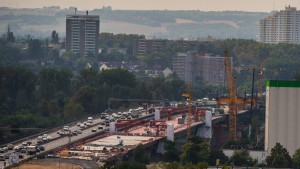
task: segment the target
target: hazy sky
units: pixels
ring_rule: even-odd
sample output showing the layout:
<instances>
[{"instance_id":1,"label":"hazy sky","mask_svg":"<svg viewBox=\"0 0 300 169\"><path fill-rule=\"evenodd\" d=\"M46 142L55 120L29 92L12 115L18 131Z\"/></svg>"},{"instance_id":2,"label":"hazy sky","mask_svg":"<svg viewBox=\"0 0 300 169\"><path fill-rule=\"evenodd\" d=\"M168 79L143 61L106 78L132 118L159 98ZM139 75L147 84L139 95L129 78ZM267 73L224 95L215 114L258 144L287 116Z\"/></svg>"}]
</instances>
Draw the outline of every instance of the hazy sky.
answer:
<instances>
[{"instance_id":1,"label":"hazy sky","mask_svg":"<svg viewBox=\"0 0 300 169\"><path fill-rule=\"evenodd\" d=\"M191 10L214 11L234 10L247 11L260 11L269 12L273 10L283 10L285 6L290 5L300 10L300 0L0 0L0 7L26 8L40 8L46 6L59 6L62 8L67 8L71 6L76 7L80 10L85 10L89 9L102 8L102 6L110 6L114 9L127 9L150 10L154 10L152 9L161 10L167 9L170 10Z\"/></svg>"}]
</instances>

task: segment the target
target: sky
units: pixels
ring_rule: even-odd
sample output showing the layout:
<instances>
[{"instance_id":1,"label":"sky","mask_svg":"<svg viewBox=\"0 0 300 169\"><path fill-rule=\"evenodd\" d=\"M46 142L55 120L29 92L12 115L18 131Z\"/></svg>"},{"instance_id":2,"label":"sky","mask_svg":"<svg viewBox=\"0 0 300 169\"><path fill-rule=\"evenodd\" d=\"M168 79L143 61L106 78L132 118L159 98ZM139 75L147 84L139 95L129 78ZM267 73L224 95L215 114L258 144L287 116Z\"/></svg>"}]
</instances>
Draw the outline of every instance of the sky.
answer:
<instances>
[{"instance_id":1,"label":"sky","mask_svg":"<svg viewBox=\"0 0 300 169\"><path fill-rule=\"evenodd\" d=\"M223 11L227 10L234 11L264 12L269 12L273 10L284 10L285 6L289 5L293 7L297 7L298 10L300 10L300 0L0 0L0 7L25 8L41 8L47 6L60 6L61 8L76 7L80 10L89 10L97 8L101 8L104 6L111 6L113 10L119 9L124 10L185 10L217 11Z\"/></svg>"}]
</instances>

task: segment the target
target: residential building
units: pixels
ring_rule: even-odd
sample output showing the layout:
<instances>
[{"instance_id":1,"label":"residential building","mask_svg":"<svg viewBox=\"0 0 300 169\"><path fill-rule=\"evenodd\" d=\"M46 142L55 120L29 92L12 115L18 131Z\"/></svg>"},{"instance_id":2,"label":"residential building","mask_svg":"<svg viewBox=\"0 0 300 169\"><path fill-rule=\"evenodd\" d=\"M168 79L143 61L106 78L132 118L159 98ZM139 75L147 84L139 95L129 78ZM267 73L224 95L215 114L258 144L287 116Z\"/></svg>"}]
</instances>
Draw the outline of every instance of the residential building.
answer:
<instances>
[{"instance_id":1,"label":"residential building","mask_svg":"<svg viewBox=\"0 0 300 169\"><path fill-rule=\"evenodd\" d=\"M158 52L165 51L166 47L166 40L154 39L149 40L147 39L135 39L133 42L133 56L137 56L141 55L150 54L154 52Z\"/></svg>"},{"instance_id":2,"label":"residential building","mask_svg":"<svg viewBox=\"0 0 300 169\"><path fill-rule=\"evenodd\" d=\"M212 56L206 53L188 52L186 53L177 53L177 54L173 59L173 72L176 72L177 76L181 79L187 82L195 82L199 81L199 80L209 84L216 85L222 85L224 82L225 71L224 62L224 57L218 56Z\"/></svg>"},{"instance_id":3,"label":"residential building","mask_svg":"<svg viewBox=\"0 0 300 169\"><path fill-rule=\"evenodd\" d=\"M290 154L294 154L296 150L300 147L300 132L299 134L300 126L299 122L300 118L300 108L299 103L300 97L300 81L271 80L266 80L266 98L265 125L265 142L264 147L267 152L267 156L271 154L271 149L277 144L275 143L280 143Z\"/></svg>"},{"instance_id":4,"label":"residential building","mask_svg":"<svg viewBox=\"0 0 300 169\"><path fill-rule=\"evenodd\" d=\"M95 15L88 15L88 12L86 12L86 15L81 15L77 14L73 15L67 15L66 20L66 52L71 51L76 54L78 54L83 57L89 55L89 54L96 55L98 52L98 48L99 26L99 16Z\"/></svg>"},{"instance_id":5,"label":"residential building","mask_svg":"<svg viewBox=\"0 0 300 169\"><path fill-rule=\"evenodd\" d=\"M277 44L281 42L283 42L291 44L300 44L300 12L299 10L296 10L296 7L291 7L289 6L284 8L286 9L284 10L272 12L273 14L272 16L268 16L263 19L259 21L259 41L263 43L273 44Z\"/></svg>"}]
</instances>

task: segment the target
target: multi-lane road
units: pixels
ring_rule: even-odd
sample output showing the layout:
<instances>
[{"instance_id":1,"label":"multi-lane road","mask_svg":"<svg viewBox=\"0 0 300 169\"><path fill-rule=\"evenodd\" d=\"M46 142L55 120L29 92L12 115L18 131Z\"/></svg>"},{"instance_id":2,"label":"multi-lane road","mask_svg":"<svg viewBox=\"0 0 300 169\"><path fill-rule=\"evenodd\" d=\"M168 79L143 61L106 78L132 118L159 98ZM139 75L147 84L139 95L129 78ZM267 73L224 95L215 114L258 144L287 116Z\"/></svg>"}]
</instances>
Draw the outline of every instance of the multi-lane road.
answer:
<instances>
[{"instance_id":1,"label":"multi-lane road","mask_svg":"<svg viewBox=\"0 0 300 169\"><path fill-rule=\"evenodd\" d=\"M107 130L108 132L108 128L104 125L100 125L100 123L105 121L105 119L101 119L100 116L96 118L94 116L93 123L89 126L84 127L86 128L80 128L80 126L76 126L77 122L71 123L74 125L70 125L70 131L76 131L80 129L81 129L82 133L81 134L73 135L70 137L66 135L62 136L56 133L60 130L63 129L63 126L59 129L52 130L42 134L40 135L46 134L52 138L50 141L46 141L43 145L45 147L45 151L54 149L58 147L66 145L71 142L74 142L92 135L103 132L103 130ZM29 158L30 156L25 153L15 152L15 150L10 150L3 154L9 154L13 153L17 154L21 154L25 157L23 159L19 159L19 160L23 160ZM30 139L33 145L37 145L37 139L39 135L38 136L30 137ZM0 168L4 167L4 162L5 162L7 167L9 165L9 161L7 158L5 161L1 161L0 162ZM23 143L22 142L18 142L20 143L14 144L14 147L19 146ZM146 113L142 113L140 117L140 118L145 116L147 115ZM87 122L87 118L85 121L77 121L82 123ZM93 129L97 129L96 132L91 130ZM98 129L99 126L103 127L101 128L103 129ZM43 151L39 152L42 153Z\"/></svg>"}]
</instances>

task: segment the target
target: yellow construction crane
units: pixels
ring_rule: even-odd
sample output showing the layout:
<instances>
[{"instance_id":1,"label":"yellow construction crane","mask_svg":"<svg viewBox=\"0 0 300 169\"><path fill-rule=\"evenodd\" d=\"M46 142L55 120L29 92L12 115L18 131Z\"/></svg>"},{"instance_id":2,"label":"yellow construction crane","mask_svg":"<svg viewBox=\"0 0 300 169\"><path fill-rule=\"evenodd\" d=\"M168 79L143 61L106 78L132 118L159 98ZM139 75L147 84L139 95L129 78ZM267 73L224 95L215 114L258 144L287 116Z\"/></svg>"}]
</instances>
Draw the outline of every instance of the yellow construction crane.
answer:
<instances>
[{"instance_id":1,"label":"yellow construction crane","mask_svg":"<svg viewBox=\"0 0 300 169\"><path fill-rule=\"evenodd\" d=\"M235 78L233 75L233 70L230 56L227 49L225 49L224 54L225 72L226 77L227 81L228 92L229 100L229 112L228 110L229 118L229 127L230 139L234 141L236 141L236 129L237 122L236 99L236 91Z\"/></svg>"},{"instance_id":2,"label":"yellow construction crane","mask_svg":"<svg viewBox=\"0 0 300 169\"><path fill-rule=\"evenodd\" d=\"M188 93L181 94L183 95L181 96L188 98L188 107L187 122L187 129L186 127L187 134L187 138L186 136L187 142L188 142L191 137L191 131L192 115L192 97L191 88L191 84L188 84Z\"/></svg>"}]
</instances>

